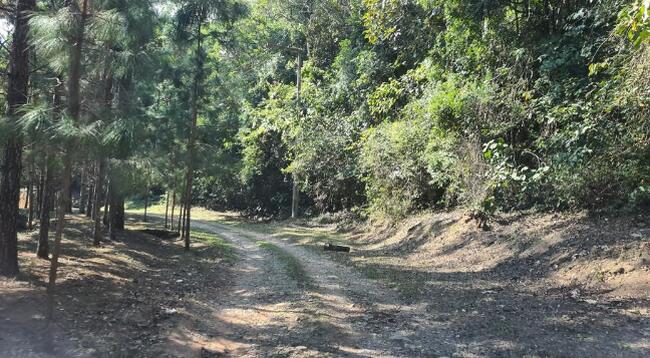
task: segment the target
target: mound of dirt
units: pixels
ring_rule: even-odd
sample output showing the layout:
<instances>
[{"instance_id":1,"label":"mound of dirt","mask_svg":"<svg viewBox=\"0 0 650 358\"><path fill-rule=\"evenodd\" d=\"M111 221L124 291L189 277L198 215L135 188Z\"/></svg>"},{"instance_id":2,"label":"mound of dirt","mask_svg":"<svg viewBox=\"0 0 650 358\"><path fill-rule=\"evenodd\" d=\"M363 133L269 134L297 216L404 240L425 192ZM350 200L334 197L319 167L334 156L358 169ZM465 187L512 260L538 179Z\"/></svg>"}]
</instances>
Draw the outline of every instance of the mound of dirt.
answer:
<instances>
[{"instance_id":1,"label":"mound of dirt","mask_svg":"<svg viewBox=\"0 0 650 358\"><path fill-rule=\"evenodd\" d=\"M454 211L443 213L430 213L411 218L400 223L375 226L353 238L357 246L356 261L367 264L380 263L384 266L433 273L479 273L487 277L518 282L527 287L548 290L552 288L562 290L569 297L599 302L632 302L635 310L647 314L650 295L650 224L644 216L596 217L585 214L516 214L504 215L491 222L491 231L480 230L473 221L467 221L466 212Z\"/></svg>"}]
</instances>

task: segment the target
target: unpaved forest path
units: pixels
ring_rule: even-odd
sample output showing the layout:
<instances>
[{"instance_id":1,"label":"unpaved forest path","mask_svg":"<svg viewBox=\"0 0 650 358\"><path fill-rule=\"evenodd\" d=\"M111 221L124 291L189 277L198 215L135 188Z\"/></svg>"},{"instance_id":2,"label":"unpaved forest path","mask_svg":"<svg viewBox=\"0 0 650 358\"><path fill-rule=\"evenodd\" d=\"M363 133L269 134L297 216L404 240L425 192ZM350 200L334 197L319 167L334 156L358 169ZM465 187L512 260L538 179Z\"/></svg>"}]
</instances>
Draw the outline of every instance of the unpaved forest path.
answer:
<instances>
[{"instance_id":1,"label":"unpaved forest path","mask_svg":"<svg viewBox=\"0 0 650 358\"><path fill-rule=\"evenodd\" d=\"M360 248L352 253L325 253L271 230L264 225L251 226L255 232L225 219L193 220L196 240L190 253L184 251L179 240L159 238L139 231L161 224L145 224L135 217L116 242L106 242L102 248L92 248L89 221L76 216L67 230L57 300L57 322L49 328L43 319L44 291L48 262L34 258L33 237L21 237L23 279L0 282L0 357L33 357L37 358L88 357L451 357L650 357L650 321L643 315L623 314L619 306L574 299L551 289L530 287L511 279L484 272L423 272L401 270L399 278L405 287L428 285L424 294L411 297L386 285L390 282L367 277L384 278L387 271L371 273L344 258L370 253ZM214 242L199 238L208 231ZM636 306L643 305L645 299L637 299Z\"/></svg>"},{"instance_id":2,"label":"unpaved forest path","mask_svg":"<svg viewBox=\"0 0 650 358\"><path fill-rule=\"evenodd\" d=\"M236 246L241 258L233 269L234 273L233 286L229 293L220 295L213 307L194 314L196 320L182 322L171 335L187 340L189 332L211 331L188 342L188 347L200 348L204 355L224 353L239 357L271 356L320 357L326 356L375 357L440 356L442 352L426 351L409 337L422 327L426 314L416 308L401 305L397 295L376 282L367 279L352 269L332 261L324 256L280 239L257 233L235 229L211 222L195 221L194 228L214 233ZM215 319L209 323L204 314L211 314ZM211 335L219 336L217 340L205 339Z\"/></svg>"},{"instance_id":3,"label":"unpaved forest path","mask_svg":"<svg viewBox=\"0 0 650 358\"><path fill-rule=\"evenodd\" d=\"M175 344L184 340L205 356L260 357L491 357L645 357L649 351L649 327L645 321L622 316L607 308L526 291L514 284L495 281L487 276L481 279L470 276L451 281L439 280L439 291L424 300L409 302L379 281L368 279L357 269L339 262L329 255L300 245L288 238L254 232L213 221L193 221L194 228L211 232L234 245L240 256L234 266L231 289L224 293L205 291L205 295L217 298L212 307L194 312L195 320L182 322L170 335L179 337ZM190 339L188 332L206 331L211 333Z\"/></svg>"}]
</instances>

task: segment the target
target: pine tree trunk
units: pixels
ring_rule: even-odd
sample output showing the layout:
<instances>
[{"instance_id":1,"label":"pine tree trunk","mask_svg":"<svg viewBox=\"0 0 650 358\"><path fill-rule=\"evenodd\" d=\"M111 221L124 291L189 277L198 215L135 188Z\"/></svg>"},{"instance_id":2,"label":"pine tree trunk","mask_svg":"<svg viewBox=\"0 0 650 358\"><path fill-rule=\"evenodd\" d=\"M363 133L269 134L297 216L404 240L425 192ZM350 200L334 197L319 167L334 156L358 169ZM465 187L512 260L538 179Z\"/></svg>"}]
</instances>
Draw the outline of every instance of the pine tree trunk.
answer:
<instances>
[{"instance_id":1,"label":"pine tree trunk","mask_svg":"<svg viewBox=\"0 0 650 358\"><path fill-rule=\"evenodd\" d=\"M23 205L22 209L26 209L28 208L29 198L28 196L29 186L26 186L25 189L25 193L24 200L22 204Z\"/></svg>"},{"instance_id":2,"label":"pine tree trunk","mask_svg":"<svg viewBox=\"0 0 650 358\"><path fill-rule=\"evenodd\" d=\"M79 201L79 214L85 214L86 212L87 193L86 186L88 178L88 176L86 168L83 168L81 174Z\"/></svg>"},{"instance_id":3,"label":"pine tree trunk","mask_svg":"<svg viewBox=\"0 0 650 358\"><path fill-rule=\"evenodd\" d=\"M202 23L206 14L201 14L197 26L196 37L197 41L196 56L196 65L194 83L194 88L192 98L192 110L190 131L188 141L188 158L186 180L185 203L185 213L183 230L184 247L186 251L190 251L191 213L194 163L193 164L196 138L196 131L198 115L198 108L200 103L201 93L200 87L203 76L202 43Z\"/></svg>"},{"instance_id":4,"label":"pine tree trunk","mask_svg":"<svg viewBox=\"0 0 650 358\"><path fill-rule=\"evenodd\" d=\"M94 188L96 184L96 178L93 180L89 177L88 181L87 198L85 215L89 218L92 218L93 212L93 204L94 200L95 192Z\"/></svg>"},{"instance_id":5,"label":"pine tree trunk","mask_svg":"<svg viewBox=\"0 0 650 358\"><path fill-rule=\"evenodd\" d=\"M44 160L40 169L39 167L39 172L38 183L36 191L36 198L35 217L40 218L41 209L43 200L43 189L45 178L46 167L46 163ZM47 155L44 156L47 158Z\"/></svg>"},{"instance_id":6,"label":"pine tree trunk","mask_svg":"<svg viewBox=\"0 0 650 358\"><path fill-rule=\"evenodd\" d=\"M176 231L180 234L181 234L181 238L184 239L183 234L184 236L184 230L182 230L182 219L184 216L184 201L182 197L181 195L179 213Z\"/></svg>"},{"instance_id":7,"label":"pine tree trunk","mask_svg":"<svg viewBox=\"0 0 650 358\"><path fill-rule=\"evenodd\" d=\"M174 218L176 203L176 193L174 190L172 193L172 205L170 222L171 226L169 230L174 231Z\"/></svg>"},{"instance_id":8,"label":"pine tree trunk","mask_svg":"<svg viewBox=\"0 0 650 358\"><path fill-rule=\"evenodd\" d=\"M169 209L169 193L167 190L166 195L166 199L165 197L166 205L165 215L164 228L167 229L168 227Z\"/></svg>"},{"instance_id":9,"label":"pine tree trunk","mask_svg":"<svg viewBox=\"0 0 650 358\"><path fill-rule=\"evenodd\" d=\"M107 187L104 200L104 209L102 217L102 222L105 227L109 227L109 212L110 194L110 189L111 185L110 184L110 179L109 181L106 186L108 186Z\"/></svg>"},{"instance_id":10,"label":"pine tree trunk","mask_svg":"<svg viewBox=\"0 0 650 358\"><path fill-rule=\"evenodd\" d=\"M44 168L45 173L43 175L45 179L43 183L41 207L40 211L39 238L37 249L37 254L38 258L49 259L49 238L50 218L50 214L52 202L52 195L53 171L52 167L48 162L49 158L45 157L46 164Z\"/></svg>"},{"instance_id":11,"label":"pine tree trunk","mask_svg":"<svg viewBox=\"0 0 650 358\"><path fill-rule=\"evenodd\" d=\"M64 158L64 165L62 187L62 191L59 202L59 211L57 215L57 225L49 276L49 281L47 291L48 295L47 310L47 316L50 321L53 319L54 307L54 301L59 258L61 249L61 242L65 225L65 217L66 209L71 207L71 183L72 167L71 146L68 146L63 154ZM70 56L68 86L67 98L68 102L67 110L70 117L76 124L79 120L81 104L80 97L80 83L82 68L81 64L83 43L88 4L88 0L83 0L82 8L80 11L76 2L70 2L71 13L78 19L78 25L73 47Z\"/></svg>"},{"instance_id":12,"label":"pine tree trunk","mask_svg":"<svg viewBox=\"0 0 650 358\"><path fill-rule=\"evenodd\" d=\"M54 301L57 275L58 271L58 262L61 250L61 243L65 226L65 219L66 209L69 205L69 195L72 171L72 162L70 153L67 150L64 156L64 163L62 187L62 191L59 196L55 238L54 242L49 274L49 278L47 290L47 316L49 320L53 319L54 307Z\"/></svg>"},{"instance_id":13,"label":"pine tree trunk","mask_svg":"<svg viewBox=\"0 0 650 358\"><path fill-rule=\"evenodd\" d=\"M30 170L29 178L29 182L27 194L28 208L28 230L33 230L34 207L33 203L34 201L34 191L33 193L34 187L33 183L34 181L34 174L33 170Z\"/></svg>"},{"instance_id":14,"label":"pine tree trunk","mask_svg":"<svg viewBox=\"0 0 650 358\"><path fill-rule=\"evenodd\" d=\"M108 197L109 185L106 185L106 197L103 204L104 208L104 214L102 218L100 210L102 204L101 201L101 196L104 192L104 180L107 163L105 159L100 157L98 161L98 174L96 178L96 186L94 190L94 198L92 219L94 222L94 241L97 246L101 239L101 225L102 221L106 225L108 205ZM102 78L104 83L103 96L103 103L106 110L110 113L113 101L113 78L110 72L110 66L112 62L111 55L107 55Z\"/></svg>"},{"instance_id":15,"label":"pine tree trunk","mask_svg":"<svg viewBox=\"0 0 650 358\"><path fill-rule=\"evenodd\" d=\"M99 246L101 242L102 236L101 228L100 205L100 197L99 193L103 192L103 181L105 166L105 161L99 158L97 165L98 170L96 179L94 192L95 192L94 202L92 206L93 210L94 229L93 238L93 242L94 246Z\"/></svg>"},{"instance_id":16,"label":"pine tree trunk","mask_svg":"<svg viewBox=\"0 0 650 358\"><path fill-rule=\"evenodd\" d=\"M109 237L111 241L115 241L117 232L115 214L116 216L115 210L117 204L114 198L114 184L111 179L110 199L108 223L109 222L108 228L109 226Z\"/></svg>"},{"instance_id":17,"label":"pine tree trunk","mask_svg":"<svg viewBox=\"0 0 650 358\"><path fill-rule=\"evenodd\" d=\"M67 207L65 207L65 212L68 214L72 214L73 212L73 198L72 183L72 179L70 182L70 187L66 189L66 191L68 194L68 198L66 202L67 202Z\"/></svg>"},{"instance_id":18,"label":"pine tree trunk","mask_svg":"<svg viewBox=\"0 0 650 358\"><path fill-rule=\"evenodd\" d=\"M299 214L299 194L300 196L298 181L298 173L293 173L292 177L293 181L292 192L292 201L291 214L293 219L298 218ZM298 119L302 118L301 99L302 77L302 59L299 54L297 59L296 82L297 86L296 90L297 94L298 112Z\"/></svg>"},{"instance_id":19,"label":"pine tree trunk","mask_svg":"<svg viewBox=\"0 0 650 358\"><path fill-rule=\"evenodd\" d=\"M54 169L47 152L45 155L42 175L44 178L42 188L42 199L40 207L40 213L39 240L37 248L37 256L44 259L49 259L49 244L50 216L55 194L54 185ZM53 104L55 120L58 120L62 110L63 82L60 78L57 78L57 83L54 88L52 104ZM58 210L56 214L58 218Z\"/></svg>"},{"instance_id":20,"label":"pine tree trunk","mask_svg":"<svg viewBox=\"0 0 650 358\"><path fill-rule=\"evenodd\" d=\"M18 273L17 226L19 213L18 209L20 197L20 179L22 167L22 141L19 135L12 135L6 144L3 153L0 183L0 232L0 275L13 276ZM6 105L6 116L11 122L15 122L15 117L20 107L26 103L29 81L29 47L27 35L29 31L28 16L35 8L35 0L17 0L15 9L13 38L11 54L8 67L9 72L7 84Z\"/></svg>"},{"instance_id":21,"label":"pine tree trunk","mask_svg":"<svg viewBox=\"0 0 650 358\"><path fill-rule=\"evenodd\" d=\"M147 186L145 193L145 197L144 216L144 222L146 223L148 221L147 214L149 202L149 187Z\"/></svg>"}]
</instances>

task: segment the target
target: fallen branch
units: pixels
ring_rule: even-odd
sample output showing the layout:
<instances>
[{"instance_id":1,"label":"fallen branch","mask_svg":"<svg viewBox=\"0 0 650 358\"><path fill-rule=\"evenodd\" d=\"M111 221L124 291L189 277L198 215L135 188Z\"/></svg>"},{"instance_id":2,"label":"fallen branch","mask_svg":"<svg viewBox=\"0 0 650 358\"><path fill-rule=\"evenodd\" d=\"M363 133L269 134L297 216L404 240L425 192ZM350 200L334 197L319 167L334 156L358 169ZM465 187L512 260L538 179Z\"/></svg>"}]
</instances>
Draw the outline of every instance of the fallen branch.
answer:
<instances>
[{"instance_id":1,"label":"fallen branch","mask_svg":"<svg viewBox=\"0 0 650 358\"><path fill-rule=\"evenodd\" d=\"M349 253L351 249L350 247L334 245L330 243L329 243L324 246L324 251L341 252L345 252Z\"/></svg>"}]
</instances>

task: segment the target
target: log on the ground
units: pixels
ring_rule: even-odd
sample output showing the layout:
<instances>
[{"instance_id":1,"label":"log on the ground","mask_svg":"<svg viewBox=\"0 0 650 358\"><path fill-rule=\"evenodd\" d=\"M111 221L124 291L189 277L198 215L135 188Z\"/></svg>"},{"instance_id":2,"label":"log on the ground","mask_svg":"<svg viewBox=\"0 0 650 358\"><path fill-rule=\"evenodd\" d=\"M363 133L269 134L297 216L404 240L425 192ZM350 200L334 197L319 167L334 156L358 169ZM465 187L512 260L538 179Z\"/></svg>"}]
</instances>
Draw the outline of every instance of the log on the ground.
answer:
<instances>
[{"instance_id":1,"label":"log on the ground","mask_svg":"<svg viewBox=\"0 0 650 358\"><path fill-rule=\"evenodd\" d=\"M347 252L349 253L351 249L350 247L335 245L329 243L324 246L324 251L343 252Z\"/></svg>"},{"instance_id":2,"label":"log on the ground","mask_svg":"<svg viewBox=\"0 0 650 358\"><path fill-rule=\"evenodd\" d=\"M153 229L145 229L143 230L139 230L139 233L140 232L154 236L155 236L162 239L174 239L180 237L180 234L174 231L163 230Z\"/></svg>"}]
</instances>

